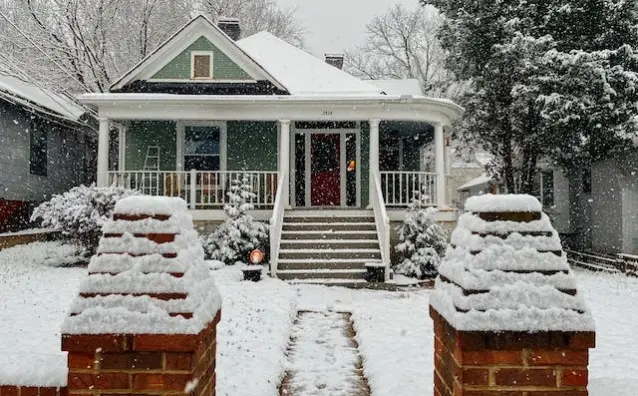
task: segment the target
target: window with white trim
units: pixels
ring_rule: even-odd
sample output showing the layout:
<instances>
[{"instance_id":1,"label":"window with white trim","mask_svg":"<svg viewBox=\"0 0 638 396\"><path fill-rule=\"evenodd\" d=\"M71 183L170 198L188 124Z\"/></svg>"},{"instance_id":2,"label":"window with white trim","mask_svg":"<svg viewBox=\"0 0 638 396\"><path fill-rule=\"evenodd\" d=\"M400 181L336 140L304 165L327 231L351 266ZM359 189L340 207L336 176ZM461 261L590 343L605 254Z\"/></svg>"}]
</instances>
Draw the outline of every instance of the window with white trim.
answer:
<instances>
[{"instance_id":1,"label":"window with white trim","mask_svg":"<svg viewBox=\"0 0 638 396\"><path fill-rule=\"evenodd\" d=\"M184 131L184 170L218 171L221 170L221 126L187 126Z\"/></svg>"},{"instance_id":2,"label":"window with white trim","mask_svg":"<svg viewBox=\"0 0 638 396\"><path fill-rule=\"evenodd\" d=\"M213 52L191 52L191 79L213 79Z\"/></svg>"}]
</instances>

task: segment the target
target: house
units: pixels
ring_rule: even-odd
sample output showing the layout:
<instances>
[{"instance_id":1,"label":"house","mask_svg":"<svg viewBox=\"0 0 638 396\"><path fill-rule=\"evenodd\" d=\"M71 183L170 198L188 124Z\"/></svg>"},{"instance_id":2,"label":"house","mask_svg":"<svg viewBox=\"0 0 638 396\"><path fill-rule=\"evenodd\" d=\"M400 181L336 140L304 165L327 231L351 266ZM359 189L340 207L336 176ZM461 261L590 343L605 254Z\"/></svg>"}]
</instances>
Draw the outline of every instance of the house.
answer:
<instances>
[{"instance_id":1,"label":"house","mask_svg":"<svg viewBox=\"0 0 638 396\"><path fill-rule=\"evenodd\" d=\"M87 118L85 109L67 98L10 75L0 75L0 232L17 230L28 225L30 208L34 205L51 198L52 194L61 193L75 186L92 182L95 178L95 158L97 134L87 126Z\"/></svg>"},{"instance_id":2,"label":"house","mask_svg":"<svg viewBox=\"0 0 638 396\"><path fill-rule=\"evenodd\" d=\"M282 278L345 278L345 283L362 277L367 261L391 262L391 221L401 221L417 189L427 192L432 206L447 207L444 128L460 117L463 109L449 100L414 95L414 83L364 82L342 71L339 54L330 54L325 62L265 32L241 39L239 20L223 19L216 25L201 16L194 19L112 85L109 92L81 95L80 102L96 107L100 118L97 179L99 185L123 185L151 195L182 196L189 204L195 220L209 224L223 220L229 181L243 174L249 175L257 196L255 218L271 222L271 266L273 274ZM436 148L435 172L420 171L420 149L433 141ZM118 129L119 161L109 161L109 138L111 129ZM439 220L453 223L457 214L443 210ZM401 93L401 83L412 92Z\"/></svg>"}]
</instances>

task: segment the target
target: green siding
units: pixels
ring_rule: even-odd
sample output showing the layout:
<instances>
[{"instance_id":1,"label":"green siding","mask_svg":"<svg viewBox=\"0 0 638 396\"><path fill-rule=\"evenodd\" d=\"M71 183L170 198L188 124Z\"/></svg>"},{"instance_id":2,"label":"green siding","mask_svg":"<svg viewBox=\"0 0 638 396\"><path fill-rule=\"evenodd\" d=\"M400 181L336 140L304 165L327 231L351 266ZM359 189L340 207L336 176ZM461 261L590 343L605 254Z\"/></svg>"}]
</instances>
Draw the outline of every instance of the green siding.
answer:
<instances>
[{"instance_id":1,"label":"green siding","mask_svg":"<svg viewBox=\"0 0 638 396\"><path fill-rule=\"evenodd\" d=\"M227 164L228 170L246 170L277 171L278 144L278 130L276 122L260 122L228 121L227 152Z\"/></svg>"},{"instance_id":2,"label":"green siding","mask_svg":"<svg viewBox=\"0 0 638 396\"><path fill-rule=\"evenodd\" d=\"M370 141L369 137L370 133L370 127L368 122L361 122L361 163L359 169L361 173L361 207L364 208L369 204L369 161Z\"/></svg>"},{"instance_id":3,"label":"green siding","mask_svg":"<svg viewBox=\"0 0 638 396\"><path fill-rule=\"evenodd\" d=\"M169 63L150 79L167 79L190 80L191 76L191 51L209 51L214 53L213 66L213 80L252 80L250 76L212 43L202 36Z\"/></svg>"},{"instance_id":4,"label":"green siding","mask_svg":"<svg viewBox=\"0 0 638 396\"><path fill-rule=\"evenodd\" d=\"M149 121L135 121L130 124L126 134L126 170L134 171L143 169L148 146L160 146L160 170L176 170L176 128L175 123L171 122Z\"/></svg>"}]
</instances>

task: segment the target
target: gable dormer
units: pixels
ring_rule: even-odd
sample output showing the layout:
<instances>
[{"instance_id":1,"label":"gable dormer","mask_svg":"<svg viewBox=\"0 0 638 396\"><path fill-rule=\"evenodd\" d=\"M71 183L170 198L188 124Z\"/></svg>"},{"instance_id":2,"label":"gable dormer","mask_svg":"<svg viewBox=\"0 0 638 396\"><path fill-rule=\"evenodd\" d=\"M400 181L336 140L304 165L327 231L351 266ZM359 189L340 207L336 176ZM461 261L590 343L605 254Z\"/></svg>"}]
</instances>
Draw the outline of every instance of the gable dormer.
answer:
<instances>
[{"instance_id":1,"label":"gable dormer","mask_svg":"<svg viewBox=\"0 0 638 396\"><path fill-rule=\"evenodd\" d=\"M111 86L110 92L133 93L150 93L228 95L288 95L287 89L244 51L224 31L204 17L200 16L191 21ZM227 24L226 19L219 23Z\"/></svg>"}]
</instances>

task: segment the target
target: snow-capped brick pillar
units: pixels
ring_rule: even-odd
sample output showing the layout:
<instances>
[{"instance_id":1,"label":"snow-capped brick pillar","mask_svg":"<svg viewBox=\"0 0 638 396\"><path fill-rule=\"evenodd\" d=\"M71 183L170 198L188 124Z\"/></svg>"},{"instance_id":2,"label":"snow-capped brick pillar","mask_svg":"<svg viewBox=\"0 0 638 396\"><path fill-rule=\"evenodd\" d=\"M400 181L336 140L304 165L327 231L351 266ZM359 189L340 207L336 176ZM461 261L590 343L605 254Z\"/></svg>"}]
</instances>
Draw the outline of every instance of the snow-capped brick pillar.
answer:
<instances>
[{"instance_id":1,"label":"snow-capped brick pillar","mask_svg":"<svg viewBox=\"0 0 638 396\"><path fill-rule=\"evenodd\" d=\"M118 202L112 219L104 227L97 254L91 259L88 276L81 285L79 295L74 301L62 328L62 349L68 352L68 391L70 395L215 395L216 327L220 320L221 298L204 260L204 252L187 209L187 203L179 198L129 197Z\"/></svg>"},{"instance_id":2,"label":"snow-capped brick pillar","mask_svg":"<svg viewBox=\"0 0 638 396\"><path fill-rule=\"evenodd\" d=\"M575 278L569 267L557 233L536 198L522 195L498 196L488 195L469 199L452 237L451 245L439 269L439 276L431 299L430 314L434 321L435 351L434 395L439 396L587 396L589 349L595 346L594 321L577 288Z\"/></svg>"}]
</instances>

